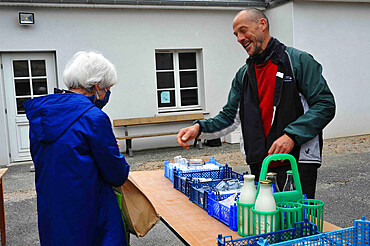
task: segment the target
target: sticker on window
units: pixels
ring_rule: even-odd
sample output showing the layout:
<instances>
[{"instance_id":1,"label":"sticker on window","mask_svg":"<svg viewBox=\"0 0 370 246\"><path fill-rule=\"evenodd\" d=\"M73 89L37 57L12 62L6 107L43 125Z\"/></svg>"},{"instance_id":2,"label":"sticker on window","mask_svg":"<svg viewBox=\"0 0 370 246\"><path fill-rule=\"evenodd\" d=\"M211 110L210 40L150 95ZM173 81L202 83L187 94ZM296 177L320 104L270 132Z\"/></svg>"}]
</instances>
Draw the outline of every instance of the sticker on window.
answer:
<instances>
[{"instance_id":1,"label":"sticker on window","mask_svg":"<svg viewBox=\"0 0 370 246\"><path fill-rule=\"evenodd\" d=\"M165 91L161 92L161 103L170 103L170 92L168 91Z\"/></svg>"}]
</instances>

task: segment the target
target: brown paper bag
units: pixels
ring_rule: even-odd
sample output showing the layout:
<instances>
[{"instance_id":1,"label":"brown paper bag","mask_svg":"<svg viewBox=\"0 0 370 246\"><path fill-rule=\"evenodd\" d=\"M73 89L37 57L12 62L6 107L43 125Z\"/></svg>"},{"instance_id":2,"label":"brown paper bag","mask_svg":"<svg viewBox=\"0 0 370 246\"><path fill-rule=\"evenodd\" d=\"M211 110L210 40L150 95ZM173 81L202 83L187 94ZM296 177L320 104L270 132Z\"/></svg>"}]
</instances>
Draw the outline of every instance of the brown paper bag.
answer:
<instances>
[{"instance_id":1,"label":"brown paper bag","mask_svg":"<svg viewBox=\"0 0 370 246\"><path fill-rule=\"evenodd\" d=\"M144 237L147 233L157 222L159 218L160 218L151 202L129 175L128 179L121 187L117 187L117 189L122 195L122 208L126 221L126 225L129 232L139 237Z\"/></svg>"}]
</instances>

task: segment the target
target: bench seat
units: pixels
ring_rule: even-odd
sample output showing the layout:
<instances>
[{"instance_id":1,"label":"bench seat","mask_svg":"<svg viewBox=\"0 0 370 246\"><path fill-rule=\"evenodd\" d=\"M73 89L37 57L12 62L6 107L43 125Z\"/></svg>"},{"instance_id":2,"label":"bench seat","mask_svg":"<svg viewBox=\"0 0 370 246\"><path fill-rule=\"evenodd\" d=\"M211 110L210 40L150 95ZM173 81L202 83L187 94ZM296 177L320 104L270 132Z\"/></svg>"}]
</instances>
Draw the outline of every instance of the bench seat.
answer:
<instances>
[{"instance_id":1,"label":"bench seat","mask_svg":"<svg viewBox=\"0 0 370 246\"><path fill-rule=\"evenodd\" d=\"M122 140L138 138L152 137L159 136L173 135L177 135L178 132L168 132L164 133L158 133L142 135L125 136L121 137L116 137L117 140Z\"/></svg>"},{"instance_id":2,"label":"bench seat","mask_svg":"<svg viewBox=\"0 0 370 246\"><path fill-rule=\"evenodd\" d=\"M204 113L195 113L193 114L186 114L165 116L145 117L137 118L119 119L113 120L114 127L123 127L125 131L125 136L116 137L117 140L126 140L126 153L131 157L133 156L132 147L132 139L139 138L156 137L160 136L177 135L178 131L154 133L143 134L139 135L129 135L128 127L151 125L158 124L179 123L184 122L204 119ZM200 140L199 142L199 147L202 147ZM196 141L194 144L196 145Z\"/></svg>"}]
</instances>

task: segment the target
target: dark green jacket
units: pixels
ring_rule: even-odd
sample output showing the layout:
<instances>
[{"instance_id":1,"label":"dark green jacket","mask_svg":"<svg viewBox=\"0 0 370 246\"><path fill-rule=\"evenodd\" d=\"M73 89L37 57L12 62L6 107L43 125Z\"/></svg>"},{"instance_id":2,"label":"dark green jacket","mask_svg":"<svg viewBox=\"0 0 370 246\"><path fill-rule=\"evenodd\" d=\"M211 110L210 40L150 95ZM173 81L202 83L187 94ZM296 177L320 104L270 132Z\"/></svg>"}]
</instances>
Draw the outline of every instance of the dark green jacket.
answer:
<instances>
[{"instance_id":1,"label":"dark green jacket","mask_svg":"<svg viewBox=\"0 0 370 246\"><path fill-rule=\"evenodd\" d=\"M323 129L333 118L335 114L335 105L334 98L322 74L322 67L310 54L287 46L285 50L289 57L302 104L305 113L293 121L285 127L284 132L294 139L295 145L300 147L299 161L302 162L321 164L321 150L322 146L321 139L321 134ZM243 82L246 76L247 64L240 68L232 82L232 85L229 94L227 103L219 114L212 118L198 121L201 127L201 138L206 138L210 139L222 136L228 134L236 128L240 122L238 110L239 110L243 87Z\"/></svg>"}]
</instances>

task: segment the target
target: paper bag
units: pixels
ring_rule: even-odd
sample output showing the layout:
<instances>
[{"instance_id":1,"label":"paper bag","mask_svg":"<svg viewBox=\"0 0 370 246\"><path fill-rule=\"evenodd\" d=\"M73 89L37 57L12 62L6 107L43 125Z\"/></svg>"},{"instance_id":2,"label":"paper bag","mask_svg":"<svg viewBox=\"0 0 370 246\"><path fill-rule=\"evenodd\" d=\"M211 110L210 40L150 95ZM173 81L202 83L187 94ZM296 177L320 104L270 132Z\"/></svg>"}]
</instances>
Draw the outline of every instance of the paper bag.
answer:
<instances>
[{"instance_id":1,"label":"paper bag","mask_svg":"<svg viewBox=\"0 0 370 246\"><path fill-rule=\"evenodd\" d=\"M159 216L151 202L129 175L128 180L120 187L115 188L122 194L122 208L126 222L127 230L138 237L144 237L151 228L158 222Z\"/></svg>"}]
</instances>

